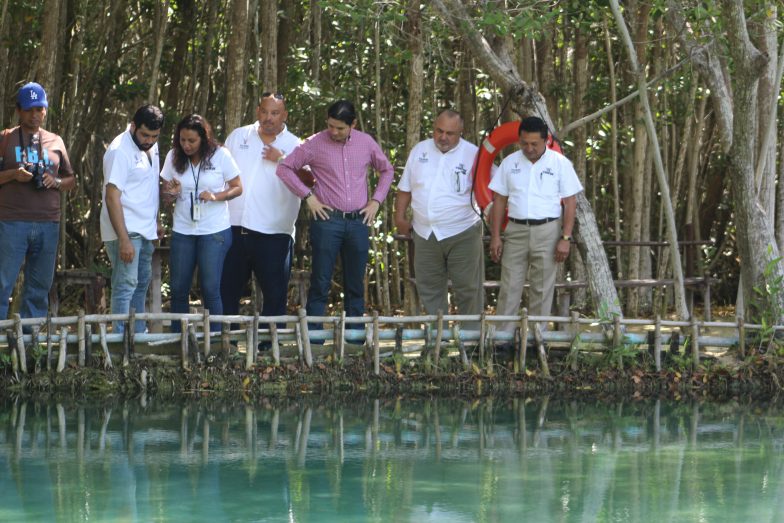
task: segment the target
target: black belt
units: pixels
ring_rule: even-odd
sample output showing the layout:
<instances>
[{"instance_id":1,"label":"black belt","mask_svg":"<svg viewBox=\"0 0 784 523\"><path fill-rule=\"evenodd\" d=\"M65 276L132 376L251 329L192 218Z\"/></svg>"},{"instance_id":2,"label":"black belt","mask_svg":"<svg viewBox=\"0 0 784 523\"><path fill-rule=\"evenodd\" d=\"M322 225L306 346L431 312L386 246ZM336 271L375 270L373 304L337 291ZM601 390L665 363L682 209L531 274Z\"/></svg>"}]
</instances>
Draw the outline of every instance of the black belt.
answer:
<instances>
[{"instance_id":1,"label":"black belt","mask_svg":"<svg viewBox=\"0 0 784 523\"><path fill-rule=\"evenodd\" d=\"M559 217L555 217L540 219L520 219L509 217L509 220L515 223L525 225L533 226L540 225L554 221L559 219Z\"/></svg>"},{"instance_id":2,"label":"black belt","mask_svg":"<svg viewBox=\"0 0 784 523\"><path fill-rule=\"evenodd\" d=\"M334 209L327 212L330 216L344 219L349 220L357 220L364 219L364 216L358 211L346 212Z\"/></svg>"}]
</instances>

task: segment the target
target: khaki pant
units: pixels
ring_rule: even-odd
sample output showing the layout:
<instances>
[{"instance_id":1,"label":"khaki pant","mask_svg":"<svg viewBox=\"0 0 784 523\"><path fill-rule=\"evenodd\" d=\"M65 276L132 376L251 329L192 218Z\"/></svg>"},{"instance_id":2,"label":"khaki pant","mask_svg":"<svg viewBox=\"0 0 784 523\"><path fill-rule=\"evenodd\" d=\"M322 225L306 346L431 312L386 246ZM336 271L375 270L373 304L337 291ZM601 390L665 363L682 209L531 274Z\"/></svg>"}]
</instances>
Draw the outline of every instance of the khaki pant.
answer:
<instances>
[{"instance_id":1,"label":"khaki pant","mask_svg":"<svg viewBox=\"0 0 784 523\"><path fill-rule=\"evenodd\" d=\"M447 297L448 283L451 279L454 298L459 314L480 314L484 308L484 258L481 222L478 222L468 229L454 236L438 241L432 233L428 239L423 238L414 232L415 260L414 264L417 290L427 314L436 314L440 310L445 314L450 313ZM470 329L471 325L464 325Z\"/></svg>"},{"instance_id":2,"label":"khaki pant","mask_svg":"<svg viewBox=\"0 0 784 523\"><path fill-rule=\"evenodd\" d=\"M561 219L539 225L526 225L509 222L504 235L501 280L496 315L514 315L519 314L522 294L525 284L529 283L529 303L528 312L532 315L547 315L551 313L557 265L554 258L556 246L561 234ZM512 331L515 327L514 323L506 322L500 325L499 330Z\"/></svg>"}]
</instances>

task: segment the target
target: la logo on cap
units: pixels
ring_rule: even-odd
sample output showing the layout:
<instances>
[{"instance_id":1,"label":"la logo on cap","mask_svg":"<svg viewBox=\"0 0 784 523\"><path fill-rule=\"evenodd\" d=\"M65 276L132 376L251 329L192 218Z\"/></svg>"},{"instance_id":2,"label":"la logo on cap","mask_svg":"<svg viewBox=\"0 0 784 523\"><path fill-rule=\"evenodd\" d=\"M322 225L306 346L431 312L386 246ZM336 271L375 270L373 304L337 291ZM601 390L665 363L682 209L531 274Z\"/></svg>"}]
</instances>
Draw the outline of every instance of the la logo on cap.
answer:
<instances>
[{"instance_id":1,"label":"la logo on cap","mask_svg":"<svg viewBox=\"0 0 784 523\"><path fill-rule=\"evenodd\" d=\"M38 96L35 90L31 89L29 91L31 101L32 100L37 100L38 98Z\"/></svg>"}]
</instances>

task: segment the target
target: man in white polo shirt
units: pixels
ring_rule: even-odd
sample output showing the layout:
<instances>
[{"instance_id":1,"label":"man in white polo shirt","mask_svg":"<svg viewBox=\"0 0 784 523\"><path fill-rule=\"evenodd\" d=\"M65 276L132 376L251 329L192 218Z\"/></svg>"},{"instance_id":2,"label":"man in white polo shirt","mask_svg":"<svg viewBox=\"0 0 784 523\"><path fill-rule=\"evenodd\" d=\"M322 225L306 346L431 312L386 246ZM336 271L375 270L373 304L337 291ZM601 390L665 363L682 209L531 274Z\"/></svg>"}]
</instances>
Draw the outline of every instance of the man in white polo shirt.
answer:
<instances>
[{"instance_id":1,"label":"man in white polo shirt","mask_svg":"<svg viewBox=\"0 0 784 523\"><path fill-rule=\"evenodd\" d=\"M157 141L164 121L163 113L157 106L145 105L137 110L128 129L111 142L103 158L104 184L102 207L100 221L101 236L112 267L111 286L111 312L115 314L127 314L132 306L138 312L144 312L147 291L151 278L151 264L154 247L152 242L159 237L158 215L159 201L159 171L160 167ZM135 332L145 332L145 321L137 320L134 327ZM125 325L121 322L114 322L114 332L123 332Z\"/></svg>"},{"instance_id":2,"label":"man in white polo shirt","mask_svg":"<svg viewBox=\"0 0 784 523\"><path fill-rule=\"evenodd\" d=\"M243 191L241 196L229 202L233 241L224 263L221 285L221 295L225 314L230 315L239 313L239 303L253 270L263 296L262 316L284 315L287 311L287 298L293 252L293 238L301 200L289 190L275 174L278 163L299 145L299 139L286 129L287 114L284 97L279 93L264 92L256 111L256 123L233 130L225 143L240 168Z\"/></svg>"},{"instance_id":3,"label":"man in white polo shirt","mask_svg":"<svg viewBox=\"0 0 784 523\"><path fill-rule=\"evenodd\" d=\"M471 174L477 147L461 138L463 121L459 113L447 108L436 117L433 129L433 138L418 143L411 151L398 187L395 211L396 226L400 234L408 234L413 226L406 217L407 207L412 206L414 235L416 286L427 314L450 313L447 297L449 279L451 280L455 300L459 314L480 314L484 306L483 282L484 273L481 220L473 204L471 194Z\"/></svg>"},{"instance_id":4,"label":"man in white polo shirt","mask_svg":"<svg viewBox=\"0 0 784 523\"><path fill-rule=\"evenodd\" d=\"M496 310L497 315L518 315L522 293L526 280L530 283L528 312L533 315L549 315L551 311L557 265L568 257L576 210L576 195L583 189L570 161L562 155L546 147L548 128L544 121L537 117L528 117L521 121L519 133L520 150L505 158L488 186L494 193L492 212L490 254L492 259L502 265L500 290ZM501 228L508 205L509 222L502 241ZM503 323L500 330L513 330L514 323Z\"/></svg>"}]
</instances>

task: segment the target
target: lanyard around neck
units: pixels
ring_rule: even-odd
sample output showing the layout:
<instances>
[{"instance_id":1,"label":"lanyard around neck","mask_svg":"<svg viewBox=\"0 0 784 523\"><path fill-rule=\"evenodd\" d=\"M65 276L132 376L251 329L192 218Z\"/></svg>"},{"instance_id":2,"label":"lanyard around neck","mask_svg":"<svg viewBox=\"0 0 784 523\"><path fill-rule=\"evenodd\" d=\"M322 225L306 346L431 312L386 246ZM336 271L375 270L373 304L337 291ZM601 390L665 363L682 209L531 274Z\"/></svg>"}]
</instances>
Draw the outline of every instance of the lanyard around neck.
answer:
<instances>
[{"instance_id":1,"label":"lanyard around neck","mask_svg":"<svg viewBox=\"0 0 784 523\"><path fill-rule=\"evenodd\" d=\"M196 171L194 170L192 162L188 161L195 185L194 193L198 194L198 185L202 168L203 161L201 159L198 165L198 170Z\"/></svg>"}]
</instances>

